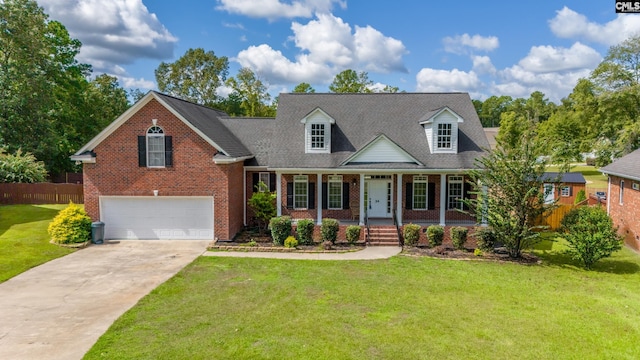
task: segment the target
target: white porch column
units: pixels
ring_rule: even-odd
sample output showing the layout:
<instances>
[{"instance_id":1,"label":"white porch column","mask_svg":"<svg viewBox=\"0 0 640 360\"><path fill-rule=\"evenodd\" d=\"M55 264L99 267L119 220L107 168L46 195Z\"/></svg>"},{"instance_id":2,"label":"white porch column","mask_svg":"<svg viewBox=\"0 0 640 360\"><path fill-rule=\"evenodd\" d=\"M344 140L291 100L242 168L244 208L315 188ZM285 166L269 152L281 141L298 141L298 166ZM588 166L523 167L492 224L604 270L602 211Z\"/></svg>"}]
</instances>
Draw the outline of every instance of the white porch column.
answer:
<instances>
[{"instance_id":1,"label":"white porch column","mask_svg":"<svg viewBox=\"0 0 640 360\"><path fill-rule=\"evenodd\" d=\"M397 175L396 194L397 208L396 212L398 224L398 226L402 226L403 225L402 220L402 198L403 200L402 193L402 176L404 176L400 173L398 174Z\"/></svg>"},{"instance_id":2,"label":"white porch column","mask_svg":"<svg viewBox=\"0 0 640 360\"><path fill-rule=\"evenodd\" d=\"M481 226L483 227L487 227L488 225L488 221L487 217L488 211L488 189L486 185L482 185L482 213Z\"/></svg>"},{"instance_id":3,"label":"white porch column","mask_svg":"<svg viewBox=\"0 0 640 360\"><path fill-rule=\"evenodd\" d=\"M359 195L360 199L359 202L360 209L359 214L359 225L363 226L364 224L365 205L366 207L364 195L365 183L365 176L364 174L360 174L360 182Z\"/></svg>"},{"instance_id":4,"label":"white porch column","mask_svg":"<svg viewBox=\"0 0 640 360\"><path fill-rule=\"evenodd\" d=\"M321 225L322 223L322 195L323 197L322 190L322 174L318 172L317 177L317 196L316 200L317 218L317 225Z\"/></svg>"},{"instance_id":5,"label":"white porch column","mask_svg":"<svg viewBox=\"0 0 640 360\"><path fill-rule=\"evenodd\" d=\"M446 188L446 174L441 174L440 189L440 221L439 225L444 226L445 226L446 208L447 199Z\"/></svg>"},{"instance_id":6,"label":"white porch column","mask_svg":"<svg viewBox=\"0 0 640 360\"><path fill-rule=\"evenodd\" d=\"M282 198L281 200L282 193L281 174L280 172L276 172L276 193L277 195L276 199L277 205L276 203L277 211L277 217L282 216Z\"/></svg>"}]
</instances>

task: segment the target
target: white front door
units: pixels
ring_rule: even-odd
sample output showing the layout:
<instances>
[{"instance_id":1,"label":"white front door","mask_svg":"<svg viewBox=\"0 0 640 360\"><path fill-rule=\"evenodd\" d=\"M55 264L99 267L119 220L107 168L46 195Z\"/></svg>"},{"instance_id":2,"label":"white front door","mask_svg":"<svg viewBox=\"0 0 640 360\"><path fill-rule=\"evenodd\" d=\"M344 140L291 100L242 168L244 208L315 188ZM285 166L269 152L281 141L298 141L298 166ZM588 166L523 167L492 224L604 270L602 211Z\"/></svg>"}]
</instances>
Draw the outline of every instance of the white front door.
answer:
<instances>
[{"instance_id":1,"label":"white front door","mask_svg":"<svg viewBox=\"0 0 640 360\"><path fill-rule=\"evenodd\" d=\"M367 208L369 218L391 217L392 200L391 196L392 194L391 181L385 180L372 180L368 182L368 197L367 202L368 210Z\"/></svg>"}]
</instances>

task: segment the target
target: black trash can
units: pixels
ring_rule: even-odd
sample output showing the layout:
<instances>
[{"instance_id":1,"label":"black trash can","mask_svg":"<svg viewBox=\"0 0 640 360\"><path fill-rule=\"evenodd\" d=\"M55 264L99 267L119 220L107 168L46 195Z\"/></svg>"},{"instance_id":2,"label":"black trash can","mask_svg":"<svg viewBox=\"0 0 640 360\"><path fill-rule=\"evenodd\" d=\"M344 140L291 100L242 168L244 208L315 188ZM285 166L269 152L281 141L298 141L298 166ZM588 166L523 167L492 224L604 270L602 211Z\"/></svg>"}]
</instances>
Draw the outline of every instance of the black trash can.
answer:
<instances>
[{"instance_id":1,"label":"black trash can","mask_svg":"<svg viewBox=\"0 0 640 360\"><path fill-rule=\"evenodd\" d=\"M93 222L91 225L91 242L94 244L103 244L104 242L104 225L106 225L102 222Z\"/></svg>"}]
</instances>

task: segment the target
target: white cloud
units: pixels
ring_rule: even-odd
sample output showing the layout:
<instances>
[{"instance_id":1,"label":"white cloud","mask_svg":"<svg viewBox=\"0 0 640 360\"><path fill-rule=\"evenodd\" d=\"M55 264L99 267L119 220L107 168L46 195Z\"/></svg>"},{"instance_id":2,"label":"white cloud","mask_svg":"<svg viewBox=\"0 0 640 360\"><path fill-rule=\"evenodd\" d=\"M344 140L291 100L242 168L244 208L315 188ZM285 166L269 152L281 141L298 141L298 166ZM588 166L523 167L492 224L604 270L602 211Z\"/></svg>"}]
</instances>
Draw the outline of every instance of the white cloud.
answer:
<instances>
[{"instance_id":1,"label":"white cloud","mask_svg":"<svg viewBox=\"0 0 640 360\"><path fill-rule=\"evenodd\" d=\"M496 69L492 63L490 58L487 56L472 56L473 66L473 71L479 74L496 74Z\"/></svg>"},{"instance_id":2,"label":"white cloud","mask_svg":"<svg viewBox=\"0 0 640 360\"><path fill-rule=\"evenodd\" d=\"M172 57L177 38L170 33L158 19L154 13L150 13L141 0L41 0L37 3L42 6L52 19L58 20L66 26L71 36L80 40L83 45L78 57L79 61L89 63L100 72L106 72L116 64L129 64L140 58L167 59Z\"/></svg>"},{"instance_id":3,"label":"white cloud","mask_svg":"<svg viewBox=\"0 0 640 360\"><path fill-rule=\"evenodd\" d=\"M250 68L263 77L270 83L275 84L306 82L311 83L329 83L335 74L347 68L382 73L387 73L395 71L407 72L401 57L408 52L400 40L385 36L377 30L369 26L363 27L356 26L355 30L341 19L330 14L317 14L317 18L305 24L293 22L291 28L293 32L291 39L300 51L294 61L288 59L279 51L266 44L252 46L238 54L236 59L242 66Z\"/></svg>"},{"instance_id":4,"label":"white cloud","mask_svg":"<svg viewBox=\"0 0 640 360\"><path fill-rule=\"evenodd\" d=\"M515 65L499 72L500 83L493 84L494 93L516 97L528 97L533 91L540 91L547 95L550 100L557 103L571 92L580 78L585 78L589 76L591 69L576 69L568 71L557 71L541 73L528 70L519 65Z\"/></svg>"},{"instance_id":5,"label":"white cloud","mask_svg":"<svg viewBox=\"0 0 640 360\"><path fill-rule=\"evenodd\" d=\"M298 17L307 18L311 18L314 13L326 13L330 12L335 4L339 5L342 8L346 8L346 0L304 0L292 1L288 3L277 0L263 0L258 3L254 0L218 0L219 5L215 9L256 18L266 18L270 20L274 20L280 18L294 18Z\"/></svg>"},{"instance_id":6,"label":"white cloud","mask_svg":"<svg viewBox=\"0 0 640 360\"><path fill-rule=\"evenodd\" d=\"M519 62L519 65L526 70L537 73L541 73L595 68L601 62L602 58L598 52L587 46L577 42L570 48L547 46L536 46L532 47L528 55Z\"/></svg>"},{"instance_id":7,"label":"white cloud","mask_svg":"<svg viewBox=\"0 0 640 360\"><path fill-rule=\"evenodd\" d=\"M552 32L557 36L561 38L573 38L582 39L610 46L615 45L623 41L629 37L640 33L640 15L636 14L620 14L614 19L604 24L600 24L589 21L585 15L578 13L565 6L557 12L555 17L549 21L549 25Z\"/></svg>"},{"instance_id":8,"label":"white cloud","mask_svg":"<svg viewBox=\"0 0 640 360\"><path fill-rule=\"evenodd\" d=\"M484 51L492 51L499 47L499 41L497 37L493 36L485 37L477 34L472 36L465 34L452 37L445 37L443 40L445 51L457 54L463 54L467 53L469 49Z\"/></svg>"},{"instance_id":9,"label":"white cloud","mask_svg":"<svg viewBox=\"0 0 640 360\"><path fill-rule=\"evenodd\" d=\"M416 80L417 84L416 89L419 92L450 92L454 91L473 92L478 90L483 86L482 82L474 71L467 72L456 69L450 70L443 70L427 68L423 68L416 76Z\"/></svg>"},{"instance_id":10,"label":"white cloud","mask_svg":"<svg viewBox=\"0 0 640 360\"><path fill-rule=\"evenodd\" d=\"M137 79L132 77L122 76L118 76L119 82L122 87L127 88L137 88L150 90L151 89L155 89L156 85L154 81L147 80L143 78L139 78Z\"/></svg>"}]
</instances>

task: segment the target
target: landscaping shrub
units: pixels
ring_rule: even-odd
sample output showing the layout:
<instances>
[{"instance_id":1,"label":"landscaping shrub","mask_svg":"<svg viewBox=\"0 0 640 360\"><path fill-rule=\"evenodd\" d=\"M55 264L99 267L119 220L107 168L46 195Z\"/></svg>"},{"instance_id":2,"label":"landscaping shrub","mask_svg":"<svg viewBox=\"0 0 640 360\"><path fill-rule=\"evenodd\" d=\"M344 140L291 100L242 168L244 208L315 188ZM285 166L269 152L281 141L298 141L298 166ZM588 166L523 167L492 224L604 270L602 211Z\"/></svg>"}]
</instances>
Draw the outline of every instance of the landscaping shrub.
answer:
<instances>
[{"instance_id":1,"label":"landscaping shrub","mask_svg":"<svg viewBox=\"0 0 640 360\"><path fill-rule=\"evenodd\" d=\"M327 240L328 241L323 241L321 245L324 250L331 250L333 246L333 244L332 242Z\"/></svg>"},{"instance_id":2,"label":"landscaping shrub","mask_svg":"<svg viewBox=\"0 0 640 360\"><path fill-rule=\"evenodd\" d=\"M60 244L81 243L90 240L91 230L91 219L82 208L71 202L66 208L60 211L49 225L48 228L48 232L54 242Z\"/></svg>"},{"instance_id":3,"label":"landscaping shrub","mask_svg":"<svg viewBox=\"0 0 640 360\"><path fill-rule=\"evenodd\" d=\"M583 189L581 189L576 195L574 202L574 204L577 204L587 199L585 190Z\"/></svg>"},{"instance_id":4,"label":"landscaping shrub","mask_svg":"<svg viewBox=\"0 0 640 360\"><path fill-rule=\"evenodd\" d=\"M301 244L305 245L309 245L313 244L313 232L315 224L313 220L309 219L302 219L297 222L297 226L296 231L298 238Z\"/></svg>"},{"instance_id":5,"label":"landscaping shrub","mask_svg":"<svg viewBox=\"0 0 640 360\"><path fill-rule=\"evenodd\" d=\"M568 252L572 258L581 262L585 269L591 269L594 263L603 258L608 257L614 252L621 248L622 239L613 225L612 221L608 214L600 207L581 206L572 210L562 220L562 229L564 233L564 237L568 243Z\"/></svg>"},{"instance_id":6,"label":"landscaping shrub","mask_svg":"<svg viewBox=\"0 0 640 360\"><path fill-rule=\"evenodd\" d=\"M408 224L404 226L403 231L404 244L407 246L414 246L418 244L421 226L414 224Z\"/></svg>"},{"instance_id":7,"label":"landscaping shrub","mask_svg":"<svg viewBox=\"0 0 640 360\"><path fill-rule=\"evenodd\" d=\"M336 219L326 218L322 220L321 231L322 241L329 241L334 245L336 241L339 228L339 223Z\"/></svg>"},{"instance_id":8,"label":"landscaping shrub","mask_svg":"<svg viewBox=\"0 0 640 360\"><path fill-rule=\"evenodd\" d=\"M284 246L287 248L294 248L298 246L298 240L296 240L296 238L292 236L288 236L285 240L284 242Z\"/></svg>"},{"instance_id":9,"label":"landscaping shrub","mask_svg":"<svg viewBox=\"0 0 640 360\"><path fill-rule=\"evenodd\" d=\"M30 153L24 153L19 149L15 154L8 154L4 148L0 148L0 183L34 183L46 181L47 173L44 163L42 161L38 161L35 156Z\"/></svg>"},{"instance_id":10,"label":"landscaping shrub","mask_svg":"<svg viewBox=\"0 0 640 360\"><path fill-rule=\"evenodd\" d=\"M356 225L351 225L347 227L346 231L346 235L347 241L351 244L353 244L358 241L360 237L361 227Z\"/></svg>"},{"instance_id":11,"label":"landscaping shrub","mask_svg":"<svg viewBox=\"0 0 640 360\"><path fill-rule=\"evenodd\" d=\"M289 216L273 217L269 223L269 227L275 245L283 245L284 241L291 233L292 228L291 223L291 219Z\"/></svg>"},{"instance_id":12,"label":"landscaping shrub","mask_svg":"<svg viewBox=\"0 0 640 360\"><path fill-rule=\"evenodd\" d=\"M276 192L269 192L267 186L261 181L256 187L254 192L248 202L249 207L253 210L255 216L259 223L259 228L262 233L266 228L266 226L272 217L276 216L277 212L276 207Z\"/></svg>"},{"instance_id":13,"label":"landscaping shrub","mask_svg":"<svg viewBox=\"0 0 640 360\"><path fill-rule=\"evenodd\" d=\"M494 231L490 228L486 227L480 227L482 228L477 228L475 234L474 234L476 238L477 248L484 252L492 252L495 246L496 238Z\"/></svg>"},{"instance_id":14,"label":"landscaping shrub","mask_svg":"<svg viewBox=\"0 0 640 360\"><path fill-rule=\"evenodd\" d=\"M432 225L427 228L427 236L429 244L432 247L438 246L442 244L444 236L444 229L442 226L438 225Z\"/></svg>"},{"instance_id":15,"label":"landscaping shrub","mask_svg":"<svg viewBox=\"0 0 640 360\"><path fill-rule=\"evenodd\" d=\"M464 249L464 246L467 240L468 230L466 227L454 227L450 228L450 235L454 248L460 250Z\"/></svg>"}]
</instances>

